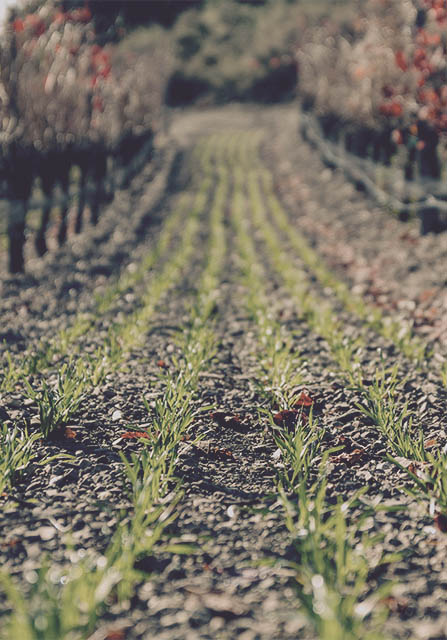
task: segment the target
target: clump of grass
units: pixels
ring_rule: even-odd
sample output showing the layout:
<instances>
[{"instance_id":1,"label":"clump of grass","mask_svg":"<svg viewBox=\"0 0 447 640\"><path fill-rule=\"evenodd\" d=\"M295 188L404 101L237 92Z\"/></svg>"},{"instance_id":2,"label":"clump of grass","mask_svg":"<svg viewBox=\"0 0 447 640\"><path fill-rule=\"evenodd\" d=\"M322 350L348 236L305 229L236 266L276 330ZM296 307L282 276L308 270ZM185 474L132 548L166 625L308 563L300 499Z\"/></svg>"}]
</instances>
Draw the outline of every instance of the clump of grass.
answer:
<instances>
[{"instance_id":1,"label":"clump of grass","mask_svg":"<svg viewBox=\"0 0 447 640\"><path fill-rule=\"evenodd\" d=\"M320 427L311 412L305 422L298 418L293 430L275 428L272 418L271 424L274 442L281 452L282 459L285 463L284 470L279 472L280 485L286 488L288 492L296 490L304 480L309 481L311 472L315 470L316 464L321 458L321 454L325 429Z\"/></svg>"},{"instance_id":2,"label":"clump of grass","mask_svg":"<svg viewBox=\"0 0 447 640\"><path fill-rule=\"evenodd\" d=\"M44 379L41 384L41 389L36 391L26 379L25 381L28 397L36 402L39 410L40 428L44 437L47 438L53 433L67 424L72 415L77 411L85 397L86 379L82 371L82 367L65 363L58 372L56 385L50 386Z\"/></svg>"},{"instance_id":3,"label":"clump of grass","mask_svg":"<svg viewBox=\"0 0 447 640\"><path fill-rule=\"evenodd\" d=\"M24 640L54 640L89 636L112 598L120 601L130 597L136 584L142 577L135 564L140 555L148 555L156 548L166 552L193 553L189 545L160 545L165 529L177 518L176 507L183 494L174 475L178 454L178 447L185 430L189 428L196 414L193 401L199 382L200 372L211 363L216 350L216 342L209 319L210 308L209 299L220 271L221 247L214 241L206 270L207 289L196 305L192 305L189 329L178 342L183 354L174 364L177 372L161 372L164 390L153 406L144 402L152 420L146 437L140 439L143 448L127 457L122 454L124 483L132 505L131 517L124 513L104 556L85 558L66 570L56 571L45 565L31 576L31 594L26 600L10 578L0 573L0 584L13 608L5 626L7 640L18 637ZM29 395L38 403L42 423L48 434L64 423L79 404L83 395L82 383L95 384L101 380L110 366L122 361L126 349L140 338L160 296L179 279L192 253L199 226L197 217L205 208L207 199L203 192L200 207L189 220L183 236L184 242L179 251L167 265L161 277L146 294L143 307L130 317L127 323L113 332L114 340L95 355L100 363L96 369L91 363L65 366L61 371L56 385L50 388L44 381L41 390L35 391L28 382ZM222 208L214 223L217 230L223 212ZM79 381L79 392L73 387Z\"/></svg>"},{"instance_id":4,"label":"clump of grass","mask_svg":"<svg viewBox=\"0 0 447 640\"><path fill-rule=\"evenodd\" d=\"M353 389L361 393L364 402L354 405L378 427L396 454L417 460L424 459L424 437L421 429L417 431L413 428L413 414L408 408L408 402L400 405L398 401L398 388L406 381L399 379L399 370L397 364L389 368L384 367L383 362L381 367L376 368L372 384L366 384L359 374L357 378L357 384Z\"/></svg>"},{"instance_id":5,"label":"clump of grass","mask_svg":"<svg viewBox=\"0 0 447 640\"><path fill-rule=\"evenodd\" d=\"M321 476L310 488L304 479L296 487L292 497L288 497L284 489L280 486L280 498L284 509L286 525L289 531L297 562L286 563L296 571L296 591L304 613L320 640L357 640L361 639L375 640L386 639L382 631L387 615L386 608L380 603L392 590L392 583L371 587L369 577L371 571L381 565L400 560L400 554L376 554L379 537L360 533L362 521L371 514L364 507L361 512L353 510L358 504L359 492L346 501L339 499L335 506L327 501L326 494L327 481Z\"/></svg>"},{"instance_id":6,"label":"clump of grass","mask_svg":"<svg viewBox=\"0 0 447 640\"><path fill-rule=\"evenodd\" d=\"M248 178L248 199L254 223L251 234L243 215L247 205L242 193L241 166L236 166L233 220L241 261L242 282L247 290L246 308L257 327L259 376L265 380L265 396L270 406L259 413L268 415L273 439L279 451L281 462L278 466L278 494L296 560L273 560L290 567L295 574L297 596L301 603L301 609L320 640L378 640L385 637L382 632L387 615L381 601L390 592L392 585L387 583L378 588L370 582L371 571L379 565L400 559L398 554L388 555L376 552L377 537L362 533L362 523L372 512L360 504L361 492L345 500L328 498L326 475L329 455L337 449L324 450L324 430L314 418L312 408L301 414L295 409L289 425L285 419L281 427L271 412L273 407L291 409L298 401L294 387L303 380L291 364L300 362L299 356L293 352L293 342L288 340L284 330L275 320L267 302L263 273L252 239L253 232L259 231L275 267L299 302L302 315L326 340L339 369L348 380L357 379L359 366L358 350L362 342L346 338L331 308L320 304L310 293L305 283L306 276L291 264L266 217L258 190Z\"/></svg>"},{"instance_id":7,"label":"clump of grass","mask_svg":"<svg viewBox=\"0 0 447 640\"><path fill-rule=\"evenodd\" d=\"M49 464L51 461L60 457L59 455L53 456L48 456L38 459L38 453L34 444L41 439L41 435L36 433L30 434L25 426L21 429L16 425L9 427L4 423L0 430L0 496L6 491L10 490L16 482L20 481L25 475L32 462L41 465Z\"/></svg>"}]
</instances>

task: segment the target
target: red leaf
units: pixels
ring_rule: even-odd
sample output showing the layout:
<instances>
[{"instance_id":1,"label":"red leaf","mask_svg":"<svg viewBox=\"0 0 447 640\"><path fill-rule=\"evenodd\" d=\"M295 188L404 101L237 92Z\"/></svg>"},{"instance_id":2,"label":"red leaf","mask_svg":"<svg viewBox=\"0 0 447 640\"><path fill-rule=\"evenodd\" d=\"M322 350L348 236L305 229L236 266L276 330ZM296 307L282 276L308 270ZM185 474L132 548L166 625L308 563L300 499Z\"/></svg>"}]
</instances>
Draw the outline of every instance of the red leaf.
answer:
<instances>
[{"instance_id":1,"label":"red leaf","mask_svg":"<svg viewBox=\"0 0 447 640\"><path fill-rule=\"evenodd\" d=\"M277 413L273 416L273 420L276 425L281 427L285 427L288 429L294 429L300 417L304 417L300 411L296 410L284 410Z\"/></svg>"},{"instance_id":2,"label":"red leaf","mask_svg":"<svg viewBox=\"0 0 447 640\"><path fill-rule=\"evenodd\" d=\"M397 129L394 129L392 132L391 136L394 143L399 145L403 144L403 137L401 131Z\"/></svg>"},{"instance_id":3,"label":"red leaf","mask_svg":"<svg viewBox=\"0 0 447 640\"><path fill-rule=\"evenodd\" d=\"M438 293L438 289L434 288L430 288L432 289L427 289L420 292L417 298L417 301L421 304L422 304L434 298Z\"/></svg>"},{"instance_id":4,"label":"red leaf","mask_svg":"<svg viewBox=\"0 0 447 640\"><path fill-rule=\"evenodd\" d=\"M235 457L230 449L226 448L221 448L212 444L211 441L200 440L202 441L197 442L192 445L197 454L201 456L206 456L214 459L227 461L230 459L234 461Z\"/></svg>"},{"instance_id":5,"label":"red leaf","mask_svg":"<svg viewBox=\"0 0 447 640\"><path fill-rule=\"evenodd\" d=\"M21 32L25 29L24 21L19 18L17 18L13 23L13 29L16 33Z\"/></svg>"},{"instance_id":6,"label":"red leaf","mask_svg":"<svg viewBox=\"0 0 447 640\"><path fill-rule=\"evenodd\" d=\"M68 439L73 439L73 440L77 438L77 432L69 427L64 427L62 426L51 433L50 437L52 441L53 440L61 442Z\"/></svg>"},{"instance_id":7,"label":"red leaf","mask_svg":"<svg viewBox=\"0 0 447 640\"><path fill-rule=\"evenodd\" d=\"M231 450L224 448L226 449L221 449L217 447L214 447L210 449L209 454L214 458L219 460L223 460L234 459L234 456Z\"/></svg>"},{"instance_id":8,"label":"red leaf","mask_svg":"<svg viewBox=\"0 0 447 640\"><path fill-rule=\"evenodd\" d=\"M422 140L418 140L416 144L416 148L419 150L423 150L425 147L425 142Z\"/></svg>"},{"instance_id":9,"label":"red leaf","mask_svg":"<svg viewBox=\"0 0 447 640\"><path fill-rule=\"evenodd\" d=\"M307 394L306 394L303 390L294 405L296 407L309 407L313 405L314 403L313 399Z\"/></svg>"},{"instance_id":10,"label":"red leaf","mask_svg":"<svg viewBox=\"0 0 447 640\"><path fill-rule=\"evenodd\" d=\"M398 50L395 54L395 60L397 65L402 71L406 71L408 68L408 62L407 64L406 58L403 52Z\"/></svg>"},{"instance_id":11,"label":"red leaf","mask_svg":"<svg viewBox=\"0 0 447 640\"><path fill-rule=\"evenodd\" d=\"M104 638L104 640L125 640L126 636L126 630L124 629L118 629L114 630L109 630Z\"/></svg>"},{"instance_id":12,"label":"red leaf","mask_svg":"<svg viewBox=\"0 0 447 640\"><path fill-rule=\"evenodd\" d=\"M434 520L437 527L441 532L446 533L447 533L447 515L445 514L439 513L435 516Z\"/></svg>"},{"instance_id":13,"label":"red leaf","mask_svg":"<svg viewBox=\"0 0 447 640\"><path fill-rule=\"evenodd\" d=\"M359 463L363 461L366 453L363 448L356 448L350 453L344 453L337 456L333 456L330 458L332 462L336 463L351 464L355 464Z\"/></svg>"},{"instance_id":14,"label":"red leaf","mask_svg":"<svg viewBox=\"0 0 447 640\"><path fill-rule=\"evenodd\" d=\"M135 431L130 431L122 434L121 437L123 439L130 439L145 438L149 438L149 436L147 432Z\"/></svg>"},{"instance_id":15,"label":"red leaf","mask_svg":"<svg viewBox=\"0 0 447 640\"><path fill-rule=\"evenodd\" d=\"M397 117L401 116L403 112L403 108L401 104L396 101L386 103L382 103L379 108L379 110L383 115Z\"/></svg>"},{"instance_id":16,"label":"red leaf","mask_svg":"<svg viewBox=\"0 0 447 640\"><path fill-rule=\"evenodd\" d=\"M220 427L228 427L237 430L245 430L248 426L247 422L244 416L232 415L222 411L218 411L212 412L210 414L211 419L215 421Z\"/></svg>"}]
</instances>

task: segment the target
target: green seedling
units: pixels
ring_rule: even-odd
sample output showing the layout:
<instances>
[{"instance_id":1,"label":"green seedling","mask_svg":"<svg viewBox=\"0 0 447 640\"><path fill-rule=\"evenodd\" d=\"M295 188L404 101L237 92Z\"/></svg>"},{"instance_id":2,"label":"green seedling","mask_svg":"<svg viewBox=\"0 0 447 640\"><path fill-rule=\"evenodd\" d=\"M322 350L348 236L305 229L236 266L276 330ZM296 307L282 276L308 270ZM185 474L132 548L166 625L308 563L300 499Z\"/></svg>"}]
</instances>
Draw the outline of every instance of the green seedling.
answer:
<instances>
[{"instance_id":1,"label":"green seedling","mask_svg":"<svg viewBox=\"0 0 447 640\"><path fill-rule=\"evenodd\" d=\"M30 588L26 597L21 593L10 577L0 571L0 588L6 595L12 607L12 612L6 621L0 637L9 640L16 638L23 640L58 640L62 638L87 638L94 629L99 616L105 608L105 603L115 590L123 577L119 570L110 564L107 557L100 556L96 558L89 557L78 562L68 569L52 568L47 560L40 569L29 573L28 578Z\"/></svg>"},{"instance_id":2,"label":"green seedling","mask_svg":"<svg viewBox=\"0 0 447 640\"><path fill-rule=\"evenodd\" d=\"M441 366L440 372L441 374L441 378L443 386L447 389L447 360L445 360Z\"/></svg>"},{"instance_id":3,"label":"green seedling","mask_svg":"<svg viewBox=\"0 0 447 640\"><path fill-rule=\"evenodd\" d=\"M374 548L379 537L359 533L361 524L368 513L364 510L360 514L355 511L355 524L350 516L357 504L360 493L345 501L338 500L335 506L326 501L326 481L320 478L310 489L305 480L296 485L294 498L287 498L284 488L280 488L280 497L285 513L285 522L290 534L297 561L288 564L296 573L296 589L303 611L320 640L378 640L385 637L381 631L387 616L385 608L380 602L391 592L392 584L387 582L373 589L367 583L372 568L397 561L402 557L398 554L377 554Z\"/></svg>"},{"instance_id":4,"label":"green seedling","mask_svg":"<svg viewBox=\"0 0 447 640\"><path fill-rule=\"evenodd\" d=\"M27 380L24 380L29 397L37 403L39 410L40 428L43 435L46 439L54 432L65 425L71 417L78 409L85 397L85 377L80 371L81 367L73 364L63 364L58 374L56 385L51 386L43 379L41 389L36 391Z\"/></svg>"},{"instance_id":5,"label":"green seedling","mask_svg":"<svg viewBox=\"0 0 447 640\"><path fill-rule=\"evenodd\" d=\"M0 430L0 497L5 491L9 491L16 483L21 481L29 470L31 464L42 466L48 464L57 459L66 459L71 457L64 454L58 454L50 456L39 457L36 444L43 437L38 433L29 434L26 427L21 429L16 425L9 427L4 423Z\"/></svg>"},{"instance_id":6,"label":"green seedling","mask_svg":"<svg viewBox=\"0 0 447 640\"><path fill-rule=\"evenodd\" d=\"M387 614L379 601L390 591L390 584L373 591L367 580L371 569L379 563L399 559L395 556L375 558L372 548L376 540L360 533L360 526L366 516L365 509L351 524L349 514L359 495L346 502L339 501L335 506L326 499L326 481L323 474L331 450L321 455L324 433L313 418L312 410L307 418L297 415L293 430L289 430L291 425L278 428L269 411L270 425L274 440L281 453L282 464L279 471L279 491L284 508L286 521L298 561L288 565L296 571L297 591L304 612L321 640L357 640L365 638L377 640L384 637L381 631ZM247 310L257 324L260 348L264 351L258 365L269 392L268 402L286 410L295 404L289 394L295 383L292 372L286 364L294 359L291 347L274 321L267 304L262 273L246 223L241 222L244 198L236 191L234 209L234 222L241 259L242 280L248 291ZM351 381L355 379L360 365L358 352L363 342L345 338L331 308L313 297L302 283L303 276L284 256L283 251L265 217L255 191L249 187L250 202L256 229L260 231L273 264L299 302L303 316L327 341L333 356L339 367ZM241 180L235 176L236 189L240 190ZM311 485L312 474L317 474L318 480Z\"/></svg>"},{"instance_id":7,"label":"green seedling","mask_svg":"<svg viewBox=\"0 0 447 640\"><path fill-rule=\"evenodd\" d=\"M41 436L38 434L29 435L26 428L21 432L16 425L12 429L3 423L0 433L0 496L5 490L9 490L15 482L21 479L29 465L36 458L35 443Z\"/></svg>"},{"instance_id":8,"label":"green seedling","mask_svg":"<svg viewBox=\"0 0 447 640\"><path fill-rule=\"evenodd\" d=\"M101 385L105 380L107 376L113 369L113 365L118 365L118 360L116 354L111 363L105 354L103 347L98 347L93 355L94 356L87 356L87 363L85 367L85 374L91 386L95 388Z\"/></svg>"},{"instance_id":9,"label":"green seedling","mask_svg":"<svg viewBox=\"0 0 447 640\"><path fill-rule=\"evenodd\" d=\"M321 456L321 451L325 430L319 427L317 422L313 418L312 411L306 420L297 417L295 429L291 433L286 429L277 428L270 414L270 419L273 436L276 446L280 449L285 470L279 472L280 485L290 492L295 491L303 481L308 482L312 471L315 470L316 463Z\"/></svg>"},{"instance_id":10,"label":"green seedling","mask_svg":"<svg viewBox=\"0 0 447 640\"><path fill-rule=\"evenodd\" d=\"M67 353L71 345L81 337L87 334L93 324L93 319L94 318L79 314L76 318L75 323L70 327L59 332L58 339L56 342L56 349L58 353Z\"/></svg>"},{"instance_id":11,"label":"green seedling","mask_svg":"<svg viewBox=\"0 0 447 640\"><path fill-rule=\"evenodd\" d=\"M4 355L6 362L3 367L0 388L1 391L12 391L17 383L20 379L21 375L21 368L19 364L15 363L10 352L6 351Z\"/></svg>"},{"instance_id":12,"label":"green seedling","mask_svg":"<svg viewBox=\"0 0 447 640\"><path fill-rule=\"evenodd\" d=\"M424 438L421 428L417 432L413 427L413 415L406 402L401 406L397 400L398 388L404 381L398 379L398 366L386 369L382 364L381 368L376 369L374 378L371 384L365 384L359 375L357 378L357 385L353 388L362 394L364 402L355 406L376 425L385 437L395 454L416 460L423 460L425 455L424 446Z\"/></svg>"},{"instance_id":13,"label":"green seedling","mask_svg":"<svg viewBox=\"0 0 447 640\"><path fill-rule=\"evenodd\" d=\"M414 487L406 487L405 491L418 500L422 499L430 499L430 509L433 515L434 510L444 515L447 515L447 447L433 452L426 449L422 434L421 434L415 454L406 456L413 462L409 463L403 464L401 459L388 455L388 459L405 472L414 483ZM393 453L399 453L398 449Z\"/></svg>"},{"instance_id":14,"label":"green seedling","mask_svg":"<svg viewBox=\"0 0 447 640\"><path fill-rule=\"evenodd\" d=\"M56 353L54 344L42 340L36 351L27 356L23 363L24 364L23 375L28 376L38 374L52 363L54 355Z\"/></svg>"},{"instance_id":15,"label":"green seedling","mask_svg":"<svg viewBox=\"0 0 447 640\"><path fill-rule=\"evenodd\" d=\"M212 181L213 169L212 162L213 146L209 137L197 145L198 152L194 153L195 163L199 162L203 174L192 205L189 197L183 198L177 208L168 217L155 247L142 261L133 273L126 272L100 296L96 296L96 316L90 317L80 313L76 318L73 326L61 331L57 338L47 343L43 342L39 345L36 352L28 354L20 360L9 353L5 353L6 363L0 384L0 390L12 391L15 385L24 376L40 374L54 363L54 358L56 354L62 358L69 352L80 351L79 339L87 334L102 321L103 314L109 311L120 295L144 279L157 263L168 251L175 238L177 232L182 226L182 220L186 218L190 220L200 214L205 210ZM122 332L127 340L126 344L135 344L142 333L138 330L131 330L132 326L138 323L136 318L122 328ZM192 233L185 231L185 237L180 236L182 244L192 243ZM149 314L146 310L144 316L146 320ZM164 278L165 287L168 280ZM188 257L192 249L190 245ZM122 360L121 352L118 359ZM199 228L196 223L195 231ZM149 293L147 299L151 298Z\"/></svg>"}]
</instances>

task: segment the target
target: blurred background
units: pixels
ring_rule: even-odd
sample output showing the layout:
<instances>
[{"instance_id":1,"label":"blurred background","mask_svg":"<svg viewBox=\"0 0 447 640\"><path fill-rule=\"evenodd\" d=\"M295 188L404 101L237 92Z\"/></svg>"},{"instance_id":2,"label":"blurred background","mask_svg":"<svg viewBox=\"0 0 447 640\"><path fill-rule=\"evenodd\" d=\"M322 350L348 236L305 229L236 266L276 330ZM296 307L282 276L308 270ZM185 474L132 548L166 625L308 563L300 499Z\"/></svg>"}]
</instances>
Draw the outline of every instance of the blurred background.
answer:
<instances>
[{"instance_id":1,"label":"blurred background","mask_svg":"<svg viewBox=\"0 0 447 640\"><path fill-rule=\"evenodd\" d=\"M100 208L149 154L159 133L165 128L172 109L183 107L201 108L235 101L262 104L290 101L311 118L318 135L356 157L380 166L397 168L388 181L399 185L399 198L419 199L428 191L443 199L447 152L447 6L445 0L51 0L0 1L3 23L0 51L0 104L1 130L0 195L8 204L0 218L0 232L9 239L11 271L23 270L22 247L29 229L37 233L34 246L40 256L47 250L45 232L57 200L61 224L57 239L61 245L67 236L67 210L74 201L78 210L73 230L81 231L84 205L89 207L91 221L96 224ZM408 191L407 182L418 183L418 190ZM424 181L431 181L425 192L419 188Z\"/></svg>"}]
</instances>

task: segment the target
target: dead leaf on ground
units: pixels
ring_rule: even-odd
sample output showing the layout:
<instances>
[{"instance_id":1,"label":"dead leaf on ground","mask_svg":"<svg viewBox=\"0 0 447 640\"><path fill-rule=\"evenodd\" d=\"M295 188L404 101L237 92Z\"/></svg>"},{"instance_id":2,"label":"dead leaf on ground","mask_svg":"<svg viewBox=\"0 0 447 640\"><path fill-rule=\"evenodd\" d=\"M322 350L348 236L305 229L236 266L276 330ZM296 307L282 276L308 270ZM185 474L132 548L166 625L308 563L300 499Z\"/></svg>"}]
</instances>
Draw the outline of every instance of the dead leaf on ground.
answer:
<instances>
[{"instance_id":1,"label":"dead leaf on ground","mask_svg":"<svg viewBox=\"0 0 447 640\"><path fill-rule=\"evenodd\" d=\"M366 452L365 449L359 447L348 453L343 453L337 456L331 456L330 458L331 462L337 463L350 464L357 464L363 462L366 456Z\"/></svg>"},{"instance_id":2,"label":"dead leaf on ground","mask_svg":"<svg viewBox=\"0 0 447 640\"><path fill-rule=\"evenodd\" d=\"M250 426L250 424L246 417L221 411L210 412L211 419L217 423L221 427L227 427L235 430L244 432L248 430Z\"/></svg>"},{"instance_id":3,"label":"dead leaf on ground","mask_svg":"<svg viewBox=\"0 0 447 640\"><path fill-rule=\"evenodd\" d=\"M438 529L443 533L447 533L447 515L442 513L437 513L434 518L435 524Z\"/></svg>"},{"instance_id":4,"label":"dead leaf on ground","mask_svg":"<svg viewBox=\"0 0 447 640\"><path fill-rule=\"evenodd\" d=\"M301 407L309 407L313 406L314 402L314 401L306 392L302 391L297 399L294 404L294 408Z\"/></svg>"},{"instance_id":5,"label":"dead leaf on ground","mask_svg":"<svg viewBox=\"0 0 447 640\"><path fill-rule=\"evenodd\" d=\"M98 629L90 636L89 636L88 640L126 640L130 627L110 628L105 628L103 627Z\"/></svg>"},{"instance_id":6,"label":"dead leaf on ground","mask_svg":"<svg viewBox=\"0 0 447 640\"><path fill-rule=\"evenodd\" d=\"M227 448L223 448L213 445L211 441L203 440L197 442L193 444L193 448L199 453L207 456L216 460L223 460L227 461L235 458L235 457L231 450Z\"/></svg>"},{"instance_id":7,"label":"dead leaf on ground","mask_svg":"<svg viewBox=\"0 0 447 640\"><path fill-rule=\"evenodd\" d=\"M428 289L421 291L417 297L417 303L422 304L430 300L438 294L438 289L434 288L430 288L432 289Z\"/></svg>"},{"instance_id":8,"label":"dead leaf on ground","mask_svg":"<svg viewBox=\"0 0 447 640\"><path fill-rule=\"evenodd\" d=\"M301 410L293 409L291 410L284 410L280 411L273 416L273 420L276 426L287 428L289 430L294 430L299 421L305 422L308 418L306 414Z\"/></svg>"},{"instance_id":9,"label":"dead leaf on ground","mask_svg":"<svg viewBox=\"0 0 447 640\"><path fill-rule=\"evenodd\" d=\"M77 435L76 431L69 427L64 427L62 426L51 433L49 437L52 441L56 441L60 442L66 440L72 440L76 439Z\"/></svg>"},{"instance_id":10,"label":"dead leaf on ground","mask_svg":"<svg viewBox=\"0 0 447 640\"><path fill-rule=\"evenodd\" d=\"M0 548L6 550L14 550L22 546L22 542L20 538L15 537L5 542L0 543Z\"/></svg>"},{"instance_id":11,"label":"dead leaf on ground","mask_svg":"<svg viewBox=\"0 0 447 640\"><path fill-rule=\"evenodd\" d=\"M393 613L403 614L408 609L409 603L409 599L402 597L397 597L390 595L382 600L382 603Z\"/></svg>"},{"instance_id":12,"label":"dead leaf on ground","mask_svg":"<svg viewBox=\"0 0 447 640\"><path fill-rule=\"evenodd\" d=\"M130 439L145 438L149 438L149 434L147 432L135 431L129 431L124 433L119 436L123 439Z\"/></svg>"},{"instance_id":13,"label":"dead leaf on ground","mask_svg":"<svg viewBox=\"0 0 447 640\"><path fill-rule=\"evenodd\" d=\"M110 630L104 638L104 640L125 640L126 636L126 630L124 629L119 629L115 630Z\"/></svg>"}]
</instances>

